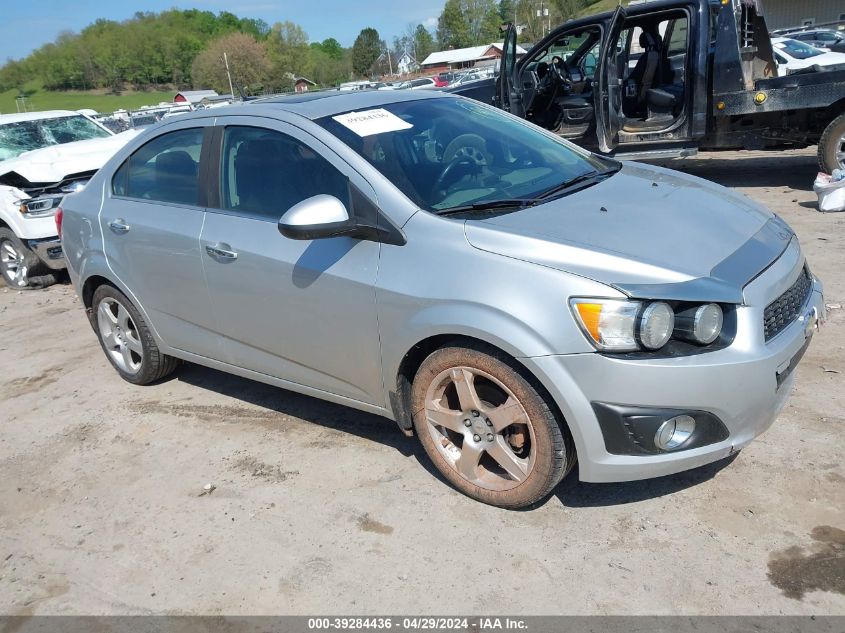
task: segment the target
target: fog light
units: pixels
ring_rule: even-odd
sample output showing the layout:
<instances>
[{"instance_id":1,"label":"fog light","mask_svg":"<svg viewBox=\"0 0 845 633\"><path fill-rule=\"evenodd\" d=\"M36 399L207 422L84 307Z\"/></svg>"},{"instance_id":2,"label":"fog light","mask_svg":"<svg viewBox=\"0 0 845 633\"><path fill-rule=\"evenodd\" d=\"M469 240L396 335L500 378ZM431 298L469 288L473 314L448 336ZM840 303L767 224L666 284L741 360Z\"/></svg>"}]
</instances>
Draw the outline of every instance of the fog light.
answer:
<instances>
[{"instance_id":1,"label":"fog light","mask_svg":"<svg viewBox=\"0 0 845 633\"><path fill-rule=\"evenodd\" d=\"M695 428L695 420L691 416L685 415L679 415L668 420L662 423L656 432L654 440L656 446L662 450L670 451L678 448L686 442L692 434Z\"/></svg>"}]
</instances>

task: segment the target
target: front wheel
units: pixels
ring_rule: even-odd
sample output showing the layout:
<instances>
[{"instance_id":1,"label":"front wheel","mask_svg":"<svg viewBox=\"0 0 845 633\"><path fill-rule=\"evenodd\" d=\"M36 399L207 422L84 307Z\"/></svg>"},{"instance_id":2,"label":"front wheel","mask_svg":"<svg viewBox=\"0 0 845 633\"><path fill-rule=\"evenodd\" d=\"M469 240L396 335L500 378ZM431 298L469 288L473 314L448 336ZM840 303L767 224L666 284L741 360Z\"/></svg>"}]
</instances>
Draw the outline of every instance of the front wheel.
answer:
<instances>
[{"instance_id":1,"label":"front wheel","mask_svg":"<svg viewBox=\"0 0 845 633\"><path fill-rule=\"evenodd\" d=\"M818 151L818 158L819 168L824 172L830 174L836 169L845 169L845 114L842 114L829 123L825 129L819 142Z\"/></svg>"},{"instance_id":2,"label":"front wheel","mask_svg":"<svg viewBox=\"0 0 845 633\"><path fill-rule=\"evenodd\" d=\"M516 369L514 362L500 354L470 348L450 347L435 351L423 363L414 379L411 391L415 430L429 458L448 481L468 496L488 504L506 508L519 508L534 504L550 493L576 462L572 439L565 433L545 399Z\"/></svg>"},{"instance_id":3,"label":"front wheel","mask_svg":"<svg viewBox=\"0 0 845 633\"><path fill-rule=\"evenodd\" d=\"M110 285L101 285L94 293L92 303L96 324L96 330L102 348L111 364L124 379L134 384L143 385L157 381L173 372L178 364L177 359L161 353L149 328L138 310L123 293Z\"/></svg>"},{"instance_id":4,"label":"front wheel","mask_svg":"<svg viewBox=\"0 0 845 633\"><path fill-rule=\"evenodd\" d=\"M33 286L41 287L48 284L43 282L43 276L39 275L42 265L37 255L28 248L10 229L3 227L0 231L0 271L6 284L11 288L23 289Z\"/></svg>"}]
</instances>

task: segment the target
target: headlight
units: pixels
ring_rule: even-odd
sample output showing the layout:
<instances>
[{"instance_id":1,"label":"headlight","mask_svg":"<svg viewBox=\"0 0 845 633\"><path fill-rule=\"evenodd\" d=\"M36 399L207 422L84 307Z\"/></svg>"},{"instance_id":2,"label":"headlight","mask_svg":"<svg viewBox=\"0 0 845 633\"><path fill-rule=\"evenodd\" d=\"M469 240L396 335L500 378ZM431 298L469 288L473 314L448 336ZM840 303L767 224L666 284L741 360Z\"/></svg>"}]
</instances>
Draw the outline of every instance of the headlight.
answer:
<instances>
[{"instance_id":1,"label":"headlight","mask_svg":"<svg viewBox=\"0 0 845 633\"><path fill-rule=\"evenodd\" d=\"M20 212L29 217L46 217L54 214L62 199L61 195L53 197L46 197L23 200L20 203Z\"/></svg>"},{"instance_id":2,"label":"headlight","mask_svg":"<svg viewBox=\"0 0 845 633\"><path fill-rule=\"evenodd\" d=\"M695 343L706 345L714 342L721 334L723 323L723 312L720 306L716 304L710 303L680 311L676 316L675 335Z\"/></svg>"},{"instance_id":3,"label":"headlight","mask_svg":"<svg viewBox=\"0 0 845 633\"><path fill-rule=\"evenodd\" d=\"M673 332L675 315L671 307L666 302L655 302L649 304L643 311L639 320L638 337L643 346L650 350L657 350L668 342Z\"/></svg>"},{"instance_id":4,"label":"headlight","mask_svg":"<svg viewBox=\"0 0 845 633\"><path fill-rule=\"evenodd\" d=\"M572 298L570 304L580 328L598 350L612 352L626 352L642 350L654 351L664 347L673 337L702 345L708 345L715 342L721 334L723 323L723 312L719 305L711 303L680 309L677 314L669 303L662 301L632 301L621 299Z\"/></svg>"},{"instance_id":5,"label":"headlight","mask_svg":"<svg viewBox=\"0 0 845 633\"><path fill-rule=\"evenodd\" d=\"M585 299L571 299L571 305L581 328L599 350L620 352L638 350L639 346L635 337L635 326L641 306L640 302L612 299Z\"/></svg>"}]
</instances>

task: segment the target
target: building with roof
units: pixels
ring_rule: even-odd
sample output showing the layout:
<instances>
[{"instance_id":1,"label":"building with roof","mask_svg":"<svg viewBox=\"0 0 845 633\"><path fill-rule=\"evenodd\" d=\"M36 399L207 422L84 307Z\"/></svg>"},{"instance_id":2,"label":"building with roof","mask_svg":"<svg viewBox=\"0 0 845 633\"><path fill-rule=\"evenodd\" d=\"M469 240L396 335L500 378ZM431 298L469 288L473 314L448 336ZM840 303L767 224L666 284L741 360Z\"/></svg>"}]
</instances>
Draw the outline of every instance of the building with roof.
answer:
<instances>
[{"instance_id":1,"label":"building with roof","mask_svg":"<svg viewBox=\"0 0 845 633\"><path fill-rule=\"evenodd\" d=\"M421 66L424 71L441 71L491 65L495 65L502 56L503 43L499 42L473 47L434 52L424 59ZM517 56L525 55L526 50L517 45Z\"/></svg>"},{"instance_id":2,"label":"building with roof","mask_svg":"<svg viewBox=\"0 0 845 633\"><path fill-rule=\"evenodd\" d=\"M189 103L193 105L199 104L205 97L217 97L218 93L213 90L197 90L193 91L182 91L177 93L174 98L174 103Z\"/></svg>"},{"instance_id":3,"label":"building with roof","mask_svg":"<svg viewBox=\"0 0 845 633\"><path fill-rule=\"evenodd\" d=\"M300 93L308 91L312 87L318 85L313 81L305 77L294 77L294 90L296 93Z\"/></svg>"}]
</instances>

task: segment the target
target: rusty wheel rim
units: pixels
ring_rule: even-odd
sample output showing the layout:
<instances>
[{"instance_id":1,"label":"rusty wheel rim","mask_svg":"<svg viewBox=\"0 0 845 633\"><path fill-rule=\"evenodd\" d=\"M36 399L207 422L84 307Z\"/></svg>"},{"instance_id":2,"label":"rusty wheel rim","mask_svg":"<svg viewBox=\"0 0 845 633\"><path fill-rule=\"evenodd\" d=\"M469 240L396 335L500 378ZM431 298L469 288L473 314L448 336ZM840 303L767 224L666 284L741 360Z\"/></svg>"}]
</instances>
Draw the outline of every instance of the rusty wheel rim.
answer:
<instances>
[{"instance_id":1,"label":"rusty wheel rim","mask_svg":"<svg viewBox=\"0 0 845 633\"><path fill-rule=\"evenodd\" d=\"M478 369L462 366L444 370L432 382L427 390L425 402L426 426L437 450L449 466L460 476L471 483L487 490L502 491L513 489L525 481L533 470L536 454L536 442L534 430L527 412L516 396L500 381L491 375Z\"/></svg>"}]
</instances>

